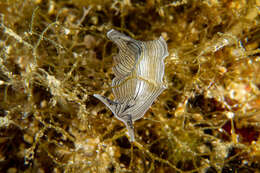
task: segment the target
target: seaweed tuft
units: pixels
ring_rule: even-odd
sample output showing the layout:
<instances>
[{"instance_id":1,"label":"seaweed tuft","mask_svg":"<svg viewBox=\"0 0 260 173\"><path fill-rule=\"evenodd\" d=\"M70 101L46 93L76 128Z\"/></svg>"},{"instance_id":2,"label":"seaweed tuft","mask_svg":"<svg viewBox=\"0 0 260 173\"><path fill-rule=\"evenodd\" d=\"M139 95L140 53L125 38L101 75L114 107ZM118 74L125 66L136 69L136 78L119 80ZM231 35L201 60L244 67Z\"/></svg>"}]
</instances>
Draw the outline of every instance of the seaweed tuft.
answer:
<instances>
[{"instance_id":1,"label":"seaweed tuft","mask_svg":"<svg viewBox=\"0 0 260 173\"><path fill-rule=\"evenodd\" d=\"M259 0L220 1L208 0L203 1L181 0L166 1L152 0L141 1L131 0L107 0L103 1L84 0L61 1L57 0L8 0L0 2L0 151L0 172L68 172L72 173L85 172L248 172L258 172L260 168L260 53ZM93 97L94 92L110 98L112 94L110 85L113 78L113 57L118 50L105 36L109 29L116 29L138 40L153 40L162 35L167 42L170 55L165 60L165 81L167 88L158 98L143 118L135 123L136 141L132 144L128 141L124 125L115 119L110 111L101 103Z\"/></svg>"}]
</instances>

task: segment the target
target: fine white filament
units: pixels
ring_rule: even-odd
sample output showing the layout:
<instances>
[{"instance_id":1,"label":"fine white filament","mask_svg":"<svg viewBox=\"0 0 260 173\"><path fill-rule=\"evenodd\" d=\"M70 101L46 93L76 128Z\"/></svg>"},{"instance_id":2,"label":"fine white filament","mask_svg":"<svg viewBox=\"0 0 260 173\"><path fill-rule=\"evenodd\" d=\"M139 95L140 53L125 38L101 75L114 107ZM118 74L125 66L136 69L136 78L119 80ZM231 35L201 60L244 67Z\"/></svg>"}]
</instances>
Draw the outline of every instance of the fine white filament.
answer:
<instances>
[{"instance_id":1,"label":"fine white filament","mask_svg":"<svg viewBox=\"0 0 260 173\"><path fill-rule=\"evenodd\" d=\"M96 94L93 95L104 103L113 113L118 120L122 121L126 125L131 142L135 141L134 134L134 129L133 122L143 117L146 111L147 111L154 101L162 92L166 88L163 83L164 69L164 60L168 55L167 45L162 36L158 40L150 41L141 41L135 40L113 29L106 34L108 38L117 45L119 52L114 58L115 65L113 69L115 76L112 82L112 91L115 98L113 101L103 96Z\"/></svg>"}]
</instances>

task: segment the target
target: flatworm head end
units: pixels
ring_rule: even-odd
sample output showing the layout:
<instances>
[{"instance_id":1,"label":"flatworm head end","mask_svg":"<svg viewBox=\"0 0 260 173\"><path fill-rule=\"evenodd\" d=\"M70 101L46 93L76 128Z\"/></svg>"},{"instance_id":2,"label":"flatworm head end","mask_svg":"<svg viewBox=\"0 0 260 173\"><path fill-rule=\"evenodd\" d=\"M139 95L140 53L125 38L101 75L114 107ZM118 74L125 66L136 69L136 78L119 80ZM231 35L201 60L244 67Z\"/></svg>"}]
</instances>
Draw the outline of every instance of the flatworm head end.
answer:
<instances>
[{"instance_id":1,"label":"flatworm head end","mask_svg":"<svg viewBox=\"0 0 260 173\"><path fill-rule=\"evenodd\" d=\"M134 128L132 118L132 116L128 114L126 115L122 115L118 114L118 112L116 108L121 107L121 105L116 102L113 101L105 97L98 94L94 94L93 96L95 97L105 104L113 113L115 117L124 123L128 131L128 134L130 138L130 142L134 142L135 138L134 137Z\"/></svg>"}]
</instances>

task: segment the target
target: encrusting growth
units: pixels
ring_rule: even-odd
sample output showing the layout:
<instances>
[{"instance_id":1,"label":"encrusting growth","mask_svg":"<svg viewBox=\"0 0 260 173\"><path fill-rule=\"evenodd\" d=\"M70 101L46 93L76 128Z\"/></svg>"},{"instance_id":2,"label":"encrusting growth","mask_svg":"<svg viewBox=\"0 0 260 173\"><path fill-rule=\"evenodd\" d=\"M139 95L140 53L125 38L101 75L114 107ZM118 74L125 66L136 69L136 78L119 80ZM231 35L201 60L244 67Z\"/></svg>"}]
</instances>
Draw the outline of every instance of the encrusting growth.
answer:
<instances>
[{"instance_id":1,"label":"encrusting growth","mask_svg":"<svg viewBox=\"0 0 260 173\"><path fill-rule=\"evenodd\" d=\"M116 118L123 122L126 126L130 137L130 141L134 142L134 131L133 122L143 117L146 111L147 111L154 101L166 88L163 83L164 69L164 60L168 55L167 45L162 36L158 40L150 41L141 41L135 40L113 29L107 33L107 37L116 44L119 49L119 53L114 57L115 65L113 70L115 77L112 82L112 89L115 99L113 101L103 96L96 94L93 95L100 100L112 111Z\"/></svg>"}]
</instances>

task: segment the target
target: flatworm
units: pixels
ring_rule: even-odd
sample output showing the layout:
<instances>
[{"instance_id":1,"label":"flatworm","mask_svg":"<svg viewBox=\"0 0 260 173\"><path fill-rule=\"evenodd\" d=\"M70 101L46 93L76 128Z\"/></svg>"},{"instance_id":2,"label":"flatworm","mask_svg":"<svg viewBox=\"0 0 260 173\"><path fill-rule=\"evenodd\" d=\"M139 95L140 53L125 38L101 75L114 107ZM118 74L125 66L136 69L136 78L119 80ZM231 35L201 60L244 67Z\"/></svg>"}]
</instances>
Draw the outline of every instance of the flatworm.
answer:
<instances>
[{"instance_id":1,"label":"flatworm","mask_svg":"<svg viewBox=\"0 0 260 173\"><path fill-rule=\"evenodd\" d=\"M135 140L134 135L134 129L133 122L143 117L145 113L149 108L157 97L166 89L163 82L164 70L164 60L169 54L165 40L161 36L158 40L150 41L141 41L135 40L113 29L106 34L108 38L117 45L119 52L114 58L115 65L113 69L115 76L112 82L112 91L115 98L113 101L103 96L96 94L93 95L104 103L113 113L115 117L124 123L127 128L131 143Z\"/></svg>"}]
</instances>

